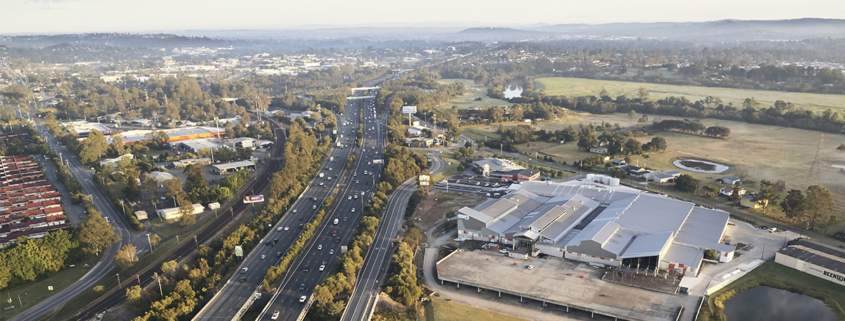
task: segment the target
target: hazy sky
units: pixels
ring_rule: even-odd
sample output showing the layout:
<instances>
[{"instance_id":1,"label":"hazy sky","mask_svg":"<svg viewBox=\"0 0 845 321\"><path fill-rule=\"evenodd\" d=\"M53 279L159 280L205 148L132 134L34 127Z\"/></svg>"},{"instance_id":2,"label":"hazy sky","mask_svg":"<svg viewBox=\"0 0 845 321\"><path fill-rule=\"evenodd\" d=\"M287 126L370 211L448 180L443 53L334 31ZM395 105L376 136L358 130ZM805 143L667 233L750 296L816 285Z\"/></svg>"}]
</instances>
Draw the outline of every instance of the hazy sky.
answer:
<instances>
[{"instance_id":1,"label":"hazy sky","mask_svg":"<svg viewBox=\"0 0 845 321\"><path fill-rule=\"evenodd\" d=\"M596 1L546 0L439 0L413 1L390 0L101 0L0 0L0 34L33 33L176 31L188 29L215 30L240 29L292 29L319 26L381 25L425 23L426 25L467 23L476 26L509 26L542 23L552 24L569 23L646 22L667 21L703 21L725 19L784 19L810 17L827 18L845 18L845 5L839 0L603 0Z\"/></svg>"}]
</instances>

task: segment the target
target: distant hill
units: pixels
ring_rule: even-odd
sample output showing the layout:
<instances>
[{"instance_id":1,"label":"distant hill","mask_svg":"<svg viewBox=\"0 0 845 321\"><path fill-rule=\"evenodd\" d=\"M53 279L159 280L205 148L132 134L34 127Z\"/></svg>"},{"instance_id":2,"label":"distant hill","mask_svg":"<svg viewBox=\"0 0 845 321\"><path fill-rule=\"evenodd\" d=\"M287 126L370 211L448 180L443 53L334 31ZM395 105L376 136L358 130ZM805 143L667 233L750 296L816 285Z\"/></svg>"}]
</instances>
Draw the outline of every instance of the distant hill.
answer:
<instances>
[{"instance_id":1,"label":"distant hill","mask_svg":"<svg viewBox=\"0 0 845 321\"><path fill-rule=\"evenodd\" d=\"M787 20L724 20L701 22L616 23L591 25L583 24L563 24L538 27L532 30L544 31L572 36L586 36L662 38L680 40L736 40L740 41L755 40L799 40L824 37L845 38L845 20L835 19L804 18Z\"/></svg>"}]
</instances>

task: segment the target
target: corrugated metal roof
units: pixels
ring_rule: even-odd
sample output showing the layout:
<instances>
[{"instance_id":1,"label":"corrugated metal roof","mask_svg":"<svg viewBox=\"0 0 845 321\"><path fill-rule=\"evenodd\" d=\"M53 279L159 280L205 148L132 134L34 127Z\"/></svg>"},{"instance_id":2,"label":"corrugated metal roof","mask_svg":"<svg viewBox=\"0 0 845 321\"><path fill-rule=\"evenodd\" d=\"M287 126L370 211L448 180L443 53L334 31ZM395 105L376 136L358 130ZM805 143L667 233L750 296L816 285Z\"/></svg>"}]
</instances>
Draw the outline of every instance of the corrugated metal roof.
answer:
<instances>
[{"instance_id":1,"label":"corrugated metal roof","mask_svg":"<svg viewBox=\"0 0 845 321\"><path fill-rule=\"evenodd\" d=\"M673 233L671 232L664 232L660 233L640 235L636 236L622 254L620 258L646 257L653 256L658 256L667 243L671 241Z\"/></svg>"},{"instance_id":2,"label":"corrugated metal roof","mask_svg":"<svg viewBox=\"0 0 845 321\"><path fill-rule=\"evenodd\" d=\"M656 195L646 194L642 194L620 215L616 222L627 228L643 232L647 234L670 231L677 232L694 206L694 204Z\"/></svg>"},{"instance_id":3,"label":"corrugated metal roof","mask_svg":"<svg viewBox=\"0 0 845 321\"><path fill-rule=\"evenodd\" d=\"M715 244L719 244L729 219L729 214L726 212L699 207L695 207L679 230L675 238L674 242L692 247L707 249L713 249Z\"/></svg>"}]
</instances>

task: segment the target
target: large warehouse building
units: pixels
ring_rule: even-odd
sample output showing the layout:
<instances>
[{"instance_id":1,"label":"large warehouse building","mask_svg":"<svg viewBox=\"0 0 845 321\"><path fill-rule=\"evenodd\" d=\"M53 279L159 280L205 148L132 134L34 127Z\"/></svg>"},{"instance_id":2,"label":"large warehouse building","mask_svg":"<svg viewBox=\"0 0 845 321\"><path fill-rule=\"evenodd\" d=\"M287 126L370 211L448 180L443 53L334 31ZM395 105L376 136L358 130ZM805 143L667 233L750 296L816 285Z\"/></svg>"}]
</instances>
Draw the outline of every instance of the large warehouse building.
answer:
<instances>
[{"instance_id":1,"label":"large warehouse building","mask_svg":"<svg viewBox=\"0 0 845 321\"><path fill-rule=\"evenodd\" d=\"M64 130L69 133L81 138L88 137L88 136L92 130L96 130L100 132L105 135L111 134L111 130L103 124L99 123L90 123L86 121L77 121L73 122L63 123L61 125Z\"/></svg>"},{"instance_id":2,"label":"large warehouse building","mask_svg":"<svg viewBox=\"0 0 845 321\"><path fill-rule=\"evenodd\" d=\"M473 163L474 168L477 172L486 176L498 178L505 180L522 181L531 181L539 178L540 172L535 169L528 169L518 165L509 160L503 159L491 158L489 159L483 159Z\"/></svg>"},{"instance_id":3,"label":"large warehouse building","mask_svg":"<svg viewBox=\"0 0 845 321\"><path fill-rule=\"evenodd\" d=\"M840 285L845 286L845 252L841 249L811 240L803 239L791 243L788 247L783 248L776 253L775 262L794 269L819 277Z\"/></svg>"},{"instance_id":4,"label":"large warehouse building","mask_svg":"<svg viewBox=\"0 0 845 321\"><path fill-rule=\"evenodd\" d=\"M225 135L225 129L218 129L214 127L188 127L182 128L158 130L167 134L169 143L198 138L210 138ZM131 130L115 134L121 136L125 145L131 145L136 142L146 140L148 134L153 132L150 130ZM108 138L108 143L111 143L111 138Z\"/></svg>"},{"instance_id":5,"label":"large warehouse building","mask_svg":"<svg viewBox=\"0 0 845 321\"><path fill-rule=\"evenodd\" d=\"M567 183L526 182L515 187L515 191L500 199L491 199L473 209L465 207L459 211L458 230L461 238L508 244L513 249L545 254L594 264L668 270L680 273L698 273L705 250L714 250L722 262L732 261L735 247L721 243L729 218L729 213L694 206L694 204L673 199L659 195L642 193L637 190L625 187L598 185L588 181L572 181Z\"/></svg>"}]
</instances>

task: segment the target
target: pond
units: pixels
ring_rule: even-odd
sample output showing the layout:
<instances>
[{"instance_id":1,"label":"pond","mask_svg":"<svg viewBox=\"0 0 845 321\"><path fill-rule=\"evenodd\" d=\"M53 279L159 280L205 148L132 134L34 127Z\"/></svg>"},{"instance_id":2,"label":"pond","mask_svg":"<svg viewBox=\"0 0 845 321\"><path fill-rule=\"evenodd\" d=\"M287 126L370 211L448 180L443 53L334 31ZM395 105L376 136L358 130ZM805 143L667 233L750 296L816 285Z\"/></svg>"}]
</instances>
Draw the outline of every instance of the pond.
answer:
<instances>
[{"instance_id":1,"label":"pond","mask_svg":"<svg viewBox=\"0 0 845 321\"><path fill-rule=\"evenodd\" d=\"M685 170L702 173L721 173L729 169L729 166L724 165L712 162L701 160L691 159L673 160L673 164L677 167Z\"/></svg>"},{"instance_id":2,"label":"pond","mask_svg":"<svg viewBox=\"0 0 845 321\"><path fill-rule=\"evenodd\" d=\"M763 286L758 286L738 294L725 302L725 312L728 321L740 320L745 321L772 321L803 320L826 321L835 321L836 317L832 310L821 301L812 297L779 289Z\"/></svg>"},{"instance_id":3,"label":"pond","mask_svg":"<svg viewBox=\"0 0 845 321\"><path fill-rule=\"evenodd\" d=\"M506 86L503 92L506 99L514 98L518 98L521 97L521 94L523 90L523 87L519 85L513 84L506 84Z\"/></svg>"}]
</instances>

